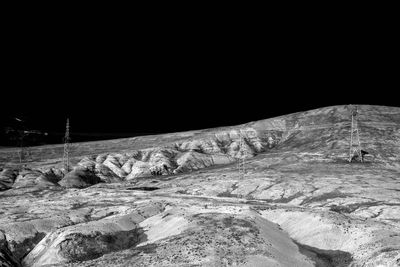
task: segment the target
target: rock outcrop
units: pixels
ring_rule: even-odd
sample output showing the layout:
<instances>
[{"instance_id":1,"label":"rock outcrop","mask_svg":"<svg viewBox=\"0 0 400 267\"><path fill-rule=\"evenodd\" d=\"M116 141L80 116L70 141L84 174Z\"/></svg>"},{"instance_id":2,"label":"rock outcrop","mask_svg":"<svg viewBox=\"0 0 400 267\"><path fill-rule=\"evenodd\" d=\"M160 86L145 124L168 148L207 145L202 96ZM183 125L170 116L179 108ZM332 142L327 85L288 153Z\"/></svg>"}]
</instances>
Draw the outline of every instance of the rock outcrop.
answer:
<instances>
[{"instance_id":1,"label":"rock outcrop","mask_svg":"<svg viewBox=\"0 0 400 267\"><path fill-rule=\"evenodd\" d=\"M88 169L84 168L75 168L75 169L65 175L59 183L59 185L60 185L67 188L83 188L102 182L102 180L97 176L96 176L94 172Z\"/></svg>"},{"instance_id":2,"label":"rock outcrop","mask_svg":"<svg viewBox=\"0 0 400 267\"><path fill-rule=\"evenodd\" d=\"M5 190L12 188L13 185L18 174L17 170L7 169L8 168L0 170L0 191Z\"/></svg>"}]
</instances>

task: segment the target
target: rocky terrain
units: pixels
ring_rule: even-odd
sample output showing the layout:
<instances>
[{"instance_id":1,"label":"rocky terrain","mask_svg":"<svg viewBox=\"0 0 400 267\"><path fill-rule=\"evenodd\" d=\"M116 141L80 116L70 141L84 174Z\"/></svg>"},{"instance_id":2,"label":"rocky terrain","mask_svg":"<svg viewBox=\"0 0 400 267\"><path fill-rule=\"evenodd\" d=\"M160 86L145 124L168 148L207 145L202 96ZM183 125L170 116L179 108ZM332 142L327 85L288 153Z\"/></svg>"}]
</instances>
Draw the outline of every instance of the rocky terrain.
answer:
<instances>
[{"instance_id":1,"label":"rocky terrain","mask_svg":"<svg viewBox=\"0 0 400 267\"><path fill-rule=\"evenodd\" d=\"M347 161L350 130L350 112L346 106L334 106L248 123L243 125L169 134L72 144L72 169L67 171L62 166L62 145L32 147L22 168L18 164L18 149L0 149L0 266L266 266L400 266L400 108L359 105L359 122L362 147L369 152L364 163L351 163ZM238 160L245 158L245 174L237 171Z\"/></svg>"}]
</instances>

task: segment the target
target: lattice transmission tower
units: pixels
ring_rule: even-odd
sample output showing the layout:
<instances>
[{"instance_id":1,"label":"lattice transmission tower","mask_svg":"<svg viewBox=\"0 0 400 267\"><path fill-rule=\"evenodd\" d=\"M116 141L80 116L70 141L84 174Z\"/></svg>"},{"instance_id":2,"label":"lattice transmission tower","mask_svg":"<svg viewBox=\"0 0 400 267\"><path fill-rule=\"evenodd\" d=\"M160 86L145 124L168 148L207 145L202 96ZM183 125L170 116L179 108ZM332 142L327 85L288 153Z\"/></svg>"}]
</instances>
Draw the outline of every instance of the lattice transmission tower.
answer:
<instances>
[{"instance_id":1,"label":"lattice transmission tower","mask_svg":"<svg viewBox=\"0 0 400 267\"><path fill-rule=\"evenodd\" d=\"M354 156L357 155L359 160L363 163L363 157L361 147L359 134L358 119L358 110L357 106L350 106L351 110L351 126L350 139L349 152L349 156L348 161L351 163Z\"/></svg>"},{"instance_id":2,"label":"lattice transmission tower","mask_svg":"<svg viewBox=\"0 0 400 267\"><path fill-rule=\"evenodd\" d=\"M64 147L63 162L63 166L67 174L69 171L69 167L70 163L69 161L70 143L70 129L69 118L67 118L65 135L64 140Z\"/></svg>"},{"instance_id":3,"label":"lattice transmission tower","mask_svg":"<svg viewBox=\"0 0 400 267\"><path fill-rule=\"evenodd\" d=\"M239 130L239 152L243 151L242 153L242 157L238 159L238 168L239 176L242 178L244 178L246 169L245 168L247 151L245 147L245 141L243 136L241 132Z\"/></svg>"}]
</instances>

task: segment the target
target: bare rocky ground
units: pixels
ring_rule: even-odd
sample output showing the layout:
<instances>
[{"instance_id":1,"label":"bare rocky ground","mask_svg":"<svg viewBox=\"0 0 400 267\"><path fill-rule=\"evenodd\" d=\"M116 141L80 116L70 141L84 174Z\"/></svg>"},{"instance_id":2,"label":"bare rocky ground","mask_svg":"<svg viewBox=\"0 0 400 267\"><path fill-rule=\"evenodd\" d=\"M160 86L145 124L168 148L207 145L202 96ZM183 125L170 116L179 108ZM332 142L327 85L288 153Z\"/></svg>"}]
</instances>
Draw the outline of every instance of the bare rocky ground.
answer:
<instances>
[{"instance_id":1,"label":"bare rocky ground","mask_svg":"<svg viewBox=\"0 0 400 267\"><path fill-rule=\"evenodd\" d=\"M350 123L348 110L343 106L333 106L245 124L239 126L99 142L73 144L73 170L67 173L61 167L62 146L47 146L31 148L28 163L21 171L17 167L17 149L0 149L0 266L265 266L400 266L400 109L380 106L359 106L362 145L369 153L364 164L347 162ZM237 170L237 159L246 157L246 175L240 175ZM240 134L244 137L245 147L239 148Z\"/></svg>"}]
</instances>

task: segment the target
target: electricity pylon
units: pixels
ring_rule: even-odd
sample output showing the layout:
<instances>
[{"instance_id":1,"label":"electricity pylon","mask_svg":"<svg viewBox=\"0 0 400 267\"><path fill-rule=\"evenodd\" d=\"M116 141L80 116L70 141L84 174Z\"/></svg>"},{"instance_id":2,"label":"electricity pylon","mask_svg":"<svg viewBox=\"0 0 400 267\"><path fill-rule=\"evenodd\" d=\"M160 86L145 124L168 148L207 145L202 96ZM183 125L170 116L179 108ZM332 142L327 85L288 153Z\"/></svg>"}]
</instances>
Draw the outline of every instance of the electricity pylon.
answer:
<instances>
[{"instance_id":1,"label":"electricity pylon","mask_svg":"<svg viewBox=\"0 0 400 267\"><path fill-rule=\"evenodd\" d=\"M239 176L242 178L244 178L245 174L245 165L246 157L245 142L244 138L241 132L239 130L239 152L243 151L242 157L238 159L238 168Z\"/></svg>"},{"instance_id":2,"label":"electricity pylon","mask_svg":"<svg viewBox=\"0 0 400 267\"><path fill-rule=\"evenodd\" d=\"M21 171L23 167L23 163L25 150L23 145L24 131L21 131L20 139L20 143L19 160L19 168Z\"/></svg>"},{"instance_id":3,"label":"electricity pylon","mask_svg":"<svg viewBox=\"0 0 400 267\"><path fill-rule=\"evenodd\" d=\"M351 134L350 138L349 155L348 161L351 162L353 158L353 157L356 153L358 157L361 162L363 162L363 159L361 149L359 133L358 120L358 110L357 106L356 106L352 108L351 112Z\"/></svg>"},{"instance_id":4,"label":"electricity pylon","mask_svg":"<svg viewBox=\"0 0 400 267\"><path fill-rule=\"evenodd\" d=\"M67 173L69 172L69 156L70 140L70 136L69 132L70 128L69 122L69 118L67 118L66 126L66 130L64 140L64 149L63 160L63 164L64 168Z\"/></svg>"},{"instance_id":5,"label":"electricity pylon","mask_svg":"<svg viewBox=\"0 0 400 267\"><path fill-rule=\"evenodd\" d=\"M24 144L24 139L26 136L35 135L43 135L47 136L47 133L36 130L27 130L25 126L24 125L24 120L18 118L14 118L20 125L15 131L15 132L18 136L20 148L18 153L19 159L19 170L22 170L24 166L24 162L27 158L29 155L27 148Z\"/></svg>"}]
</instances>

